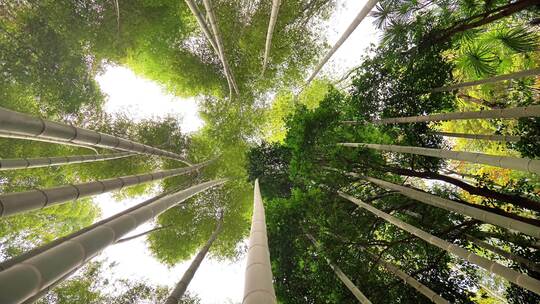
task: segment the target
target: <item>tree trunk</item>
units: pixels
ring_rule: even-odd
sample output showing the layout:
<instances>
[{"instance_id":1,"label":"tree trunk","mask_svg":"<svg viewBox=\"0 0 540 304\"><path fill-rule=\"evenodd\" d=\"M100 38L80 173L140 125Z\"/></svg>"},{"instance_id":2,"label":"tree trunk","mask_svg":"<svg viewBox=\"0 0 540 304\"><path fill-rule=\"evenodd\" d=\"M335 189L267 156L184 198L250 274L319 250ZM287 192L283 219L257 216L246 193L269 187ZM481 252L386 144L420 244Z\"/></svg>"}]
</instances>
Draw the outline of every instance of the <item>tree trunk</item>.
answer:
<instances>
[{"instance_id":1,"label":"tree trunk","mask_svg":"<svg viewBox=\"0 0 540 304\"><path fill-rule=\"evenodd\" d=\"M87 145L104 148L115 149L130 152L160 156L178 160L188 165L192 165L185 160L180 155L114 136L98 132L72 126L66 124L53 122L48 120L33 117L29 115L5 109L0 107L0 132L33 137L40 139L53 140L63 142Z\"/></svg>"},{"instance_id":2,"label":"tree trunk","mask_svg":"<svg viewBox=\"0 0 540 304\"><path fill-rule=\"evenodd\" d=\"M52 188L5 194L0 195L0 217L3 217L32 210L39 209L64 202L121 189L125 187L185 174L195 172L199 169L207 165L209 161L187 167L144 174L127 176L85 183L68 185Z\"/></svg>"},{"instance_id":3,"label":"tree trunk","mask_svg":"<svg viewBox=\"0 0 540 304\"><path fill-rule=\"evenodd\" d=\"M315 78L322 68L354 31L363 20L366 17L379 1L380 0L368 0L364 6L352 22L339 39L332 48L319 63L315 68L313 72L306 82L307 87L311 81Z\"/></svg>"},{"instance_id":4,"label":"tree trunk","mask_svg":"<svg viewBox=\"0 0 540 304\"><path fill-rule=\"evenodd\" d=\"M148 204L141 204L135 209L119 217L109 218L106 222L67 241L61 243L22 262L14 265L0 272L0 303L9 303L18 304L37 294L42 290L55 283L65 275L87 262L100 252L137 227L162 213L181 202L209 188L223 184L226 180L216 180L203 183L154 201Z\"/></svg>"},{"instance_id":5,"label":"tree trunk","mask_svg":"<svg viewBox=\"0 0 540 304\"><path fill-rule=\"evenodd\" d=\"M531 199L515 195L503 193L484 187L476 187L466 182L459 179L434 172L427 172L425 171L421 172L409 169L386 166L380 168L382 170L401 175L429 179L433 179L443 181L458 187L466 191L471 194L493 199L534 211L540 212L540 203Z\"/></svg>"},{"instance_id":6,"label":"tree trunk","mask_svg":"<svg viewBox=\"0 0 540 304\"><path fill-rule=\"evenodd\" d=\"M207 253L221 231L223 222L223 215L221 214L218 220L217 227L208 240L198 253L193 261L173 290L167 299L166 298L165 304L178 304L187 289L188 286Z\"/></svg>"},{"instance_id":7,"label":"tree trunk","mask_svg":"<svg viewBox=\"0 0 540 304\"><path fill-rule=\"evenodd\" d=\"M203 0L203 3L207 12L207 16L209 20L210 26L211 27L218 51L222 60L225 72L229 77L233 88L236 94L240 94L238 88L231 70L230 69L228 62L225 56L224 48L217 24L216 18L215 18L212 5L211 0Z\"/></svg>"},{"instance_id":8,"label":"tree trunk","mask_svg":"<svg viewBox=\"0 0 540 304\"><path fill-rule=\"evenodd\" d=\"M263 203L260 191L258 179L256 179L254 187L254 203L252 220L247 255L247 261L246 265L243 304L273 304L277 303L274 289L272 281L272 275L266 228L265 215Z\"/></svg>"},{"instance_id":9,"label":"tree trunk","mask_svg":"<svg viewBox=\"0 0 540 304\"><path fill-rule=\"evenodd\" d=\"M372 144L360 143L338 143L339 145L347 147L360 147L374 149L374 150L413 154L445 159L457 160L503 168L511 169L533 173L540 174L540 160L536 159L520 158L504 156L498 156L480 153L457 151L453 151L438 149L407 146Z\"/></svg>"},{"instance_id":10,"label":"tree trunk","mask_svg":"<svg viewBox=\"0 0 540 304\"><path fill-rule=\"evenodd\" d=\"M446 137L450 137L463 138L481 140L495 141L510 142L517 142L521 140L521 136L501 135L493 135L471 134L460 133L442 132L434 132L434 134Z\"/></svg>"},{"instance_id":11,"label":"tree trunk","mask_svg":"<svg viewBox=\"0 0 540 304\"><path fill-rule=\"evenodd\" d=\"M466 233L466 238L474 244L479 247L493 252L510 260L518 264L520 264L531 270L535 272L540 273L540 265L520 256L514 254L506 251L490 244L474 237Z\"/></svg>"},{"instance_id":12,"label":"tree trunk","mask_svg":"<svg viewBox=\"0 0 540 304\"><path fill-rule=\"evenodd\" d=\"M339 267L332 262L329 258L325 257L327 263L337 276L350 291L360 303L365 304L371 304L372 302L362 293ZM319 245L312 235L307 233L306 236L313 244L318 251L322 251Z\"/></svg>"},{"instance_id":13,"label":"tree trunk","mask_svg":"<svg viewBox=\"0 0 540 304\"><path fill-rule=\"evenodd\" d=\"M271 46L273 33L277 19L279 9L281 2L281 0L273 0L272 3L272 7L270 19L268 27L265 45L265 51L263 61L263 65L261 74L265 74L264 73L267 67Z\"/></svg>"},{"instance_id":14,"label":"tree trunk","mask_svg":"<svg viewBox=\"0 0 540 304\"><path fill-rule=\"evenodd\" d=\"M373 254L366 250L363 246L358 246L361 250L369 255L375 263L381 264L386 270L402 280L409 285L432 301L433 303L442 304L449 303L448 301L433 291L428 287L424 285L400 269L394 264L378 258Z\"/></svg>"},{"instance_id":15,"label":"tree trunk","mask_svg":"<svg viewBox=\"0 0 540 304\"><path fill-rule=\"evenodd\" d=\"M428 92L439 92L450 91L462 88L467 87L485 84L493 83L501 81L526 77L533 76L540 74L540 68L533 68L535 69L526 70L508 74L500 75L495 76L479 80L465 82L447 86L432 89ZM529 1L536 2L533 0L527 0Z\"/></svg>"},{"instance_id":16,"label":"tree trunk","mask_svg":"<svg viewBox=\"0 0 540 304\"><path fill-rule=\"evenodd\" d=\"M456 23L452 26L444 30L434 38L428 39L421 44L421 46L425 46L440 43L449 39L454 35L458 33L484 25L485 25L513 14L538 4L538 0L519 0L504 6L496 8L490 11L484 12L474 16L469 17Z\"/></svg>"},{"instance_id":17,"label":"tree trunk","mask_svg":"<svg viewBox=\"0 0 540 304\"><path fill-rule=\"evenodd\" d=\"M540 105L531 105L533 106L499 109L478 111L458 112L444 113L427 115L403 117L387 118L372 121L372 123L378 125L404 123L414 123L438 121L460 120L481 119L509 119L529 117L540 117ZM363 122L351 121L342 121L343 124L358 125L364 124Z\"/></svg>"},{"instance_id":18,"label":"tree trunk","mask_svg":"<svg viewBox=\"0 0 540 304\"><path fill-rule=\"evenodd\" d=\"M526 275L477 255L471 252L451 243L430 234L385 213L369 205L364 203L360 200L339 191L339 195L355 204L394 225L420 238L427 242L461 258L471 263L483 268L491 273L496 274L517 285L540 295L540 280L535 279Z\"/></svg>"},{"instance_id":19,"label":"tree trunk","mask_svg":"<svg viewBox=\"0 0 540 304\"><path fill-rule=\"evenodd\" d=\"M491 212L491 208L487 207L490 211L484 210L468 204L462 204L424 192L392 183L382 180L370 177L363 177L355 173L349 173L349 175L359 177L386 189L397 191L406 196L432 206L460 214L465 215L478 220L508 229L515 230L534 237L540 238L540 227L535 225L517 220Z\"/></svg>"},{"instance_id":20,"label":"tree trunk","mask_svg":"<svg viewBox=\"0 0 540 304\"><path fill-rule=\"evenodd\" d=\"M127 152L122 152L120 153L116 153L97 155L82 155L78 156L56 157L27 158L19 159L0 159L0 171L32 168L47 167L65 165L84 163L117 159L123 158L135 155L135 154Z\"/></svg>"}]
</instances>

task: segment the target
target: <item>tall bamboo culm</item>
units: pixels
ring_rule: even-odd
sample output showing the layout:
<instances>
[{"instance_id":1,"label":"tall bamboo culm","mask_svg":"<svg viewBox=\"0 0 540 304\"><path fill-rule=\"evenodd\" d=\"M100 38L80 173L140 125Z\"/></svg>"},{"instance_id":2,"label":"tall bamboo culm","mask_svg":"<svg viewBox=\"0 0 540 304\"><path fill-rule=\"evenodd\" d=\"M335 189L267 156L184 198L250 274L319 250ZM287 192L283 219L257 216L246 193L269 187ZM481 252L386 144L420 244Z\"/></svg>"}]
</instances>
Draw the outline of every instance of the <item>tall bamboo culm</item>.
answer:
<instances>
[{"instance_id":1,"label":"tall bamboo culm","mask_svg":"<svg viewBox=\"0 0 540 304\"><path fill-rule=\"evenodd\" d=\"M223 219L223 215L221 214L218 220L216 228L204 246L203 246L194 259L187 270L185 272L182 277L164 303L167 304L178 304L188 287L196 272L213 243L217 238L222 229Z\"/></svg>"},{"instance_id":2,"label":"tall bamboo culm","mask_svg":"<svg viewBox=\"0 0 540 304\"><path fill-rule=\"evenodd\" d=\"M517 285L540 295L540 280L535 279L526 275L477 255L451 243L430 234L424 231L402 221L367 204L358 199L339 191L340 196L392 224L418 237L427 242L461 258L467 261L485 269L491 273L496 274Z\"/></svg>"},{"instance_id":3,"label":"tall bamboo culm","mask_svg":"<svg viewBox=\"0 0 540 304\"><path fill-rule=\"evenodd\" d=\"M140 225L146 222L172 207L204 190L222 184L226 180L216 180L196 185L187 189L159 199L125 214L69 240L61 243L22 262L14 265L5 270L0 272L0 303L18 304L33 296L73 270L84 264L104 249Z\"/></svg>"},{"instance_id":4,"label":"tall bamboo culm","mask_svg":"<svg viewBox=\"0 0 540 304\"><path fill-rule=\"evenodd\" d=\"M510 142L517 142L521 140L521 136L503 135L498 135L494 134L494 135L472 134L459 133L445 132L434 132L434 134L446 137L464 138L468 139L483 140L493 141Z\"/></svg>"},{"instance_id":5,"label":"tall bamboo culm","mask_svg":"<svg viewBox=\"0 0 540 304\"><path fill-rule=\"evenodd\" d=\"M277 304L273 283L268 244L265 216L264 208L259 186L258 179L256 179L254 187L254 203L252 220L247 255L247 261L246 265L243 304Z\"/></svg>"},{"instance_id":6,"label":"tall bamboo culm","mask_svg":"<svg viewBox=\"0 0 540 304\"><path fill-rule=\"evenodd\" d=\"M307 80L306 83L306 87L313 80L323 67L333 55L349 37L359 25L375 6L380 0L368 0L364 6L355 18L342 35L332 48L318 64L315 68L313 72Z\"/></svg>"},{"instance_id":7,"label":"tall bamboo culm","mask_svg":"<svg viewBox=\"0 0 540 304\"><path fill-rule=\"evenodd\" d=\"M25 114L5 109L0 107L0 132L31 137L48 140L70 143L86 145L94 147L113 149L129 152L153 155L165 157L177 160L190 165L183 157L177 154L118 137L86 129L80 128L35 117Z\"/></svg>"},{"instance_id":8,"label":"tall bamboo culm","mask_svg":"<svg viewBox=\"0 0 540 304\"><path fill-rule=\"evenodd\" d=\"M81 198L121 189L130 186L180 175L195 172L209 163L209 161L187 167L144 174L127 176L85 183L68 185L52 188L5 194L0 195L0 217L3 217L32 210L40 209L68 201L76 200Z\"/></svg>"},{"instance_id":9,"label":"tall bamboo culm","mask_svg":"<svg viewBox=\"0 0 540 304\"><path fill-rule=\"evenodd\" d=\"M540 265L529 260L525 258L506 251L470 235L466 234L466 238L471 242L477 246L493 252L510 260L516 263L521 264L525 266L529 269L534 271L540 273Z\"/></svg>"},{"instance_id":10,"label":"tall bamboo culm","mask_svg":"<svg viewBox=\"0 0 540 304\"><path fill-rule=\"evenodd\" d=\"M403 195L432 206L471 217L475 219L501 227L511 230L518 231L533 237L540 238L540 227L493 213L467 205L458 203L441 197L407 187L399 185L375 178L369 177L363 177L355 173L347 173L350 175L364 179L383 188L390 190L397 191Z\"/></svg>"},{"instance_id":11,"label":"tall bamboo culm","mask_svg":"<svg viewBox=\"0 0 540 304\"><path fill-rule=\"evenodd\" d=\"M263 60L263 65L261 74L265 74L264 73L267 67L272 42L272 38L275 26L277 19L279 9L281 2L281 0L273 0L272 2L272 6L270 18L267 33L265 45L265 50Z\"/></svg>"},{"instance_id":12,"label":"tall bamboo culm","mask_svg":"<svg viewBox=\"0 0 540 304\"><path fill-rule=\"evenodd\" d=\"M33 158L11 159L0 159L0 171L7 170L12 170L34 168L67 165L109 160L119 159L135 155L135 154L127 152L119 152L121 153L116 153L96 155L81 155L61 157L47 157Z\"/></svg>"},{"instance_id":13,"label":"tall bamboo culm","mask_svg":"<svg viewBox=\"0 0 540 304\"><path fill-rule=\"evenodd\" d=\"M452 85L431 89L429 92L440 92L449 91L472 86L485 84L489 83L493 83L506 80L523 78L525 77L534 76L540 74L540 67L532 69L503 75L500 75L484 79L473 81L460 83Z\"/></svg>"},{"instance_id":14,"label":"tall bamboo culm","mask_svg":"<svg viewBox=\"0 0 540 304\"><path fill-rule=\"evenodd\" d=\"M361 143L338 143L338 145L349 147L362 147L382 151L413 154L439 158L471 162L481 164L533 173L540 174L540 160L536 159L520 158L504 156L499 156L480 153L457 151L453 151L429 148L406 146L374 144Z\"/></svg>"},{"instance_id":15,"label":"tall bamboo culm","mask_svg":"<svg viewBox=\"0 0 540 304\"><path fill-rule=\"evenodd\" d=\"M385 118L371 121L373 124L380 125L389 124L412 123L440 121L459 120L482 119L511 119L529 117L540 117L540 105L533 105L533 106L488 110L461 112L455 112L435 114L416 116ZM342 124L357 125L363 124L365 122L349 121L342 121Z\"/></svg>"},{"instance_id":16,"label":"tall bamboo culm","mask_svg":"<svg viewBox=\"0 0 540 304\"><path fill-rule=\"evenodd\" d=\"M328 257L324 257L329 267L333 270L336 275L349 290L361 304L370 304L372 303L354 284L342 270L339 266L335 265ZM307 233L306 236L313 244L318 251L322 251L319 244L311 234Z\"/></svg>"},{"instance_id":17,"label":"tall bamboo culm","mask_svg":"<svg viewBox=\"0 0 540 304\"><path fill-rule=\"evenodd\" d=\"M379 258L362 247L359 247L362 251L369 255L375 263L382 265L386 270L402 280L407 284L425 296L429 299L434 303L439 304L448 304L449 302L445 299L436 293L428 287L418 281L400 269L394 264Z\"/></svg>"}]
</instances>

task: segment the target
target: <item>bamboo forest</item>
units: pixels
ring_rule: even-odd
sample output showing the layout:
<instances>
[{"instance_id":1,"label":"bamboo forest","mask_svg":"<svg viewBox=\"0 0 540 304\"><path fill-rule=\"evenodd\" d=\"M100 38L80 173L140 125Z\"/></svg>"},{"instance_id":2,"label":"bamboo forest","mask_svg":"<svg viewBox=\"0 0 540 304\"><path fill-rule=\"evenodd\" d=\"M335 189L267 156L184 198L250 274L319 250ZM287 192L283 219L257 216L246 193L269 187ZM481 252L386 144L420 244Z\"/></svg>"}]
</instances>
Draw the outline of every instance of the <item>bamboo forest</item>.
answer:
<instances>
[{"instance_id":1,"label":"bamboo forest","mask_svg":"<svg viewBox=\"0 0 540 304\"><path fill-rule=\"evenodd\" d=\"M540 1L531 0L0 0L0 304L145 304L266 304L417 303L540 304Z\"/></svg>"}]
</instances>

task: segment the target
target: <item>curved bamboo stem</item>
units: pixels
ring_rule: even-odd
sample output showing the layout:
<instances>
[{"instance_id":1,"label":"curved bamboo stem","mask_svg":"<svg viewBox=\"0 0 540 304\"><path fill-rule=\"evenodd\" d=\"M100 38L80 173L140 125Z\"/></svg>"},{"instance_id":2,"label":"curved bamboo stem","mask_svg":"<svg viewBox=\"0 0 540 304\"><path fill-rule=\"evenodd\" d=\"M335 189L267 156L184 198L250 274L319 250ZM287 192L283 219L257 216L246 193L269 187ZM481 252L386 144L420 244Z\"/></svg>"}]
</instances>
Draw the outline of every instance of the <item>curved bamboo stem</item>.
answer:
<instances>
[{"instance_id":1,"label":"curved bamboo stem","mask_svg":"<svg viewBox=\"0 0 540 304\"><path fill-rule=\"evenodd\" d=\"M259 186L258 179L256 179L254 187L254 203L252 220L247 255L247 261L246 265L243 304L262 304L260 303L270 304L277 303L274 288L272 282L272 275L266 227L264 208Z\"/></svg>"},{"instance_id":2,"label":"curved bamboo stem","mask_svg":"<svg viewBox=\"0 0 540 304\"><path fill-rule=\"evenodd\" d=\"M540 174L540 160L534 159L510 157L508 156L499 156L480 153L457 151L453 151L438 149L408 146L386 145L377 144L355 143L338 143L338 145L348 147L362 147L382 151L413 154L445 159L464 161L474 163L481 164L533 173Z\"/></svg>"},{"instance_id":3,"label":"curved bamboo stem","mask_svg":"<svg viewBox=\"0 0 540 304\"><path fill-rule=\"evenodd\" d=\"M208 162L204 162L193 166L144 174L120 177L97 181L71 185L66 185L58 187L21 192L4 194L0 195L0 216L3 217L32 210L41 209L46 207L81 198L121 189L125 187L131 186L152 181L194 172L208 164Z\"/></svg>"},{"instance_id":4,"label":"curved bamboo stem","mask_svg":"<svg viewBox=\"0 0 540 304\"><path fill-rule=\"evenodd\" d=\"M527 77L532 76L536 76L534 75L540 74L540 67L532 69L503 75L499 75L492 77L474 81L465 82L447 86L432 89L428 92L438 92L449 91L461 88L497 82L507 80Z\"/></svg>"},{"instance_id":5,"label":"curved bamboo stem","mask_svg":"<svg viewBox=\"0 0 540 304\"><path fill-rule=\"evenodd\" d=\"M83 155L77 156L55 157L28 158L16 159L0 159L0 171L33 168L56 166L75 164L118 159L132 156L136 154L125 152L120 152L122 153L117 153L97 155Z\"/></svg>"},{"instance_id":6,"label":"curved bamboo stem","mask_svg":"<svg viewBox=\"0 0 540 304\"><path fill-rule=\"evenodd\" d=\"M153 228L138 234L118 240L115 244L118 244L126 242L152 233L158 231L169 228L172 225L167 225L169 226L161 226Z\"/></svg>"},{"instance_id":7,"label":"curved bamboo stem","mask_svg":"<svg viewBox=\"0 0 540 304\"><path fill-rule=\"evenodd\" d=\"M261 74L265 74L264 73L267 67L271 46L273 33L277 19L279 9L281 2L281 0L273 0L272 3L272 8L267 33L265 45L265 49L263 61L263 65Z\"/></svg>"},{"instance_id":8,"label":"curved bamboo stem","mask_svg":"<svg viewBox=\"0 0 540 304\"><path fill-rule=\"evenodd\" d=\"M361 246L359 246L360 250L366 253L377 263L383 266L386 270L402 280L409 285L432 301L433 303L440 304L448 304L449 302L445 299L423 284L415 279L411 276L400 269L394 264L384 260L378 259L375 255L371 253Z\"/></svg>"},{"instance_id":9,"label":"curved bamboo stem","mask_svg":"<svg viewBox=\"0 0 540 304\"><path fill-rule=\"evenodd\" d=\"M485 110L478 111L458 112L444 113L427 115L403 117L385 118L377 120L373 120L372 123L379 125L386 124L411 123L456 120L482 119L508 119L528 117L540 117L540 105L532 105L532 106L501 109ZM364 122L352 121L342 121L343 124L358 125L364 124Z\"/></svg>"},{"instance_id":10,"label":"curved bamboo stem","mask_svg":"<svg viewBox=\"0 0 540 304\"><path fill-rule=\"evenodd\" d=\"M372 303L354 284L342 270L329 259L330 258L324 257L327 263L336 275L349 290L361 304L370 304ZM308 233L306 233L307 238L311 241L317 250L322 251L320 246L312 235Z\"/></svg>"},{"instance_id":11,"label":"curved bamboo stem","mask_svg":"<svg viewBox=\"0 0 540 304\"><path fill-rule=\"evenodd\" d=\"M186 291L189 284L193 278L196 272L213 243L217 238L222 229L223 219L223 215L221 214L219 219L215 230L210 237L204 246L203 246L194 259L187 270L185 272L182 277L164 303L165 304L178 304L181 299Z\"/></svg>"},{"instance_id":12,"label":"curved bamboo stem","mask_svg":"<svg viewBox=\"0 0 540 304\"><path fill-rule=\"evenodd\" d=\"M517 142L521 140L521 136L503 135L494 135L472 134L461 133L443 132L434 132L434 134L446 137L464 138L468 139L485 140L492 141L513 142Z\"/></svg>"},{"instance_id":13,"label":"curved bamboo stem","mask_svg":"<svg viewBox=\"0 0 540 304\"><path fill-rule=\"evenodd\" d=\"M354 31L363 20L375 6L380 0L368 0L364 6L352 22L339 39L335 44L315 68L313 72L307 80L305 86L308 86L311 81L315 78L322 68Z\"/></svg>"},{"instance_id":14,"label":"curved bamboo stem","mask_svg":"<svg viewBox=\"0 0 540 304\"><path fill-rule=\"evenodd\" d=\"M95 147L114 149L129 152L147 154L165 157L177 160L189 165L192 165L177 154L118 137L86 129L80 128L35 117L25 114L5 109L0 107L0 132L9 133L43 139L69 143L88 145Z\"/></svg>"},{"instance_id":15,"label":"curved bamboo stem","mask_svg":"<svg viewBox=\"0 0 540 304\"><path fill-rule=\"evenodd\" d=\"M430 234L422 230L404 222L365 203L360 200L341 192L337 192L341 197L353 203L392 224L422 239L427 242L474 264L485 269L490 272L496 274L521 287L540 295L540 280L535 279L526 275L477 255L458 246Z\"/></svg>"},{"instance_id":16,"label":"curved bamboo stem","mask_svg":"<svg viewBox=\"0 0 540 304\"><path fill-rule=\"evenodd\" d=\"M110 220L106 223L97 227L26 260L0 272L0 303L9 303L18 304L35 295L55 282L60 278L87 262L100 252L137 227L164 212L170 208L206 189L222 184L226 180L216 180L203 183L154 201L150 204L142 205L138 208L124 215Z\"/></svg>"}]
</instances>

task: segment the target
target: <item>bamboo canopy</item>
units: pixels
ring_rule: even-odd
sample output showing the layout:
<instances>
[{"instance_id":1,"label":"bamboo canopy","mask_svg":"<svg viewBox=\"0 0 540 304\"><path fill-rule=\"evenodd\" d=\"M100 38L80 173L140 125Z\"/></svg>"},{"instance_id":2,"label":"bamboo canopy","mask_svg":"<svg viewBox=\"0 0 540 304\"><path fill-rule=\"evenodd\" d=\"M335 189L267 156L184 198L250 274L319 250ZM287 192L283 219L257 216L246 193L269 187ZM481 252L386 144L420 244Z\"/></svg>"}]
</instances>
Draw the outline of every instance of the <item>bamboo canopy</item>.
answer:
<instances>
[{"instance_id":1,"label":"bamboo canopy","mask_svg":"<svg viewBox=\"0 0 540 304\"><path fill-rule=\"evenodd\" d=\"M437 121L458 120L481 119L508 119L528 117L540 117L540 105L532 105L532 106L501 109L485 110L478 111L458 112L444 113L427 115L403 117L387 118L372 121L372 123L379 125L385 124L402 123L409 123L428 122ZM363 122L351 121L341 121L345 124L356 125L363 124Z\"/></svg>"},{"instance_id":2,"label":"bamboo canopy","mask_svg":"<svg viewBox=\"0 0 540 304\"><path fill-rule=\"evenodd\" d=\"M0 303L7 303L18 304L33 296L57 281L61 277L84 264L104 249L140 225L146 222L172 207L206 189L222 184L226 181L221 179L205 182L162 198L109 221L76 237L57 245L26 260L22 263L18 263L0 272Z\"/></svg>"},{"instance_id":3,"label":"bamboo canopy","mask_svg":"<svg viewBox=\"0 0 540 304\"><path fill-rule=\"evenodd\" d=\"M449 91L466 87L490 83L513 79L522 78L535 75L540 74L540 67L532 69L503 75L500 75L475 81L465 82L447 86L432 89L428 92L440 92Z\"/></svg>"},{"instance_id":4,"label":"bamboo canopy","mask_svg":"<svg viewBox=\"0 0 540 304\"><path fill-rule=\"evenodd\" d=\"M464 138L468 139L485 140L491 141L512 142L517 142L521 140L521 136L503 135L498 135L494 134L494 135L472 134L459 133L445 132L434 132L434 134L446 137Z\"/></svg>"},{"instance_id":5,"label":"bamboo canopy","mask_svg":"<svg viewBox=\"0 0 540 304\"><path fill-rule=\"evenodd\" d=\"M540 227L500 215L467 205L458 203L451 200L403 186L375 178L369 177L362 177L355 173L348 173L351 175L362 178L381 187L398 192L406 196L432 206L465 215L481 221L512 230L518 231L533 237L540 238Z\"/></svg>"},{"instance_id":6,"label":"bamboo canopy","mask_svg":"<svg viewBox=\"0 0 540 304\"><path fill-rule=\"evenodd\" d=\"M96 147L114 149L123 151L153 155L165 157L177 160L189 165L192 165L185 160L180 155L132 141L118 137L61 123L54 122L13 111L0 107L0 132L33 137L41 139L52 140L69 143L81 144Z\"/></svg>"},{"instance_id":7,"label":"bamboo canopy","mask_svg":"<svg viewBox=\"0 0 540 304\"><path fill-rule=\"evenodd\" d=\"M390 145L357 143L338 143L339 145L347 147L362 147L382 151L413 154L439 158L463 161L474 163L481 164L533 173L540 174L540 160L536 159L521 158L505 156L499 156L480 153L457 151L453 151L438 149L407 146Z\"/></svg>"},{"instance_id":8,"label":"bamboo canopy","mask_svg":"<svg viewBox=\"0 0 540 304\"><path fill-rule=\"evenodd\" d=\"M349 290L361 304L370 304L372 303L354 284L342 270L329 259L330 258L324 257L327 263L336 275ZM311 234L307 233L306 236L320 252L321 249L315 238Z\"/></svg>"},{"instance_id":9,"label":"bamboo canopy","mask_svg":"<svg viewBox=\"0 0 540 304\"><path fill-rule=\"evenodd\" d=\"M181 299L186 291L189 284L193 278L196 272L213 243L217 238L222 229L223 219L223 215L221 212L216 228L206 243L201 249L196 256L180 280L166 300L164 304L178 304Z\"/></svg>"},{"instance_id":10,"label":"bamboo canopy","mask_svg":"<svg viewBox=\"0 0 540 304\"><path fill-rule=\"evenodd\" d=\"M11 170L33 168L57 166L64 165L84 163L99 161L111 160L123 158L135 155L135 154L127 152L123 152L119 153L115 153L98 155L82 155L78 156L56 157L25 158L19 159L0 159L0 171L7 170Z\"/></svg>"},{"instance_id":11,"label":"bamboo canopy","mask_svg":"<svg viewBox=\"0 0 540 304\"><path fill-rule=\"evenodd\" d=\"M150 173L120 177L78 184L66 185L59 187L4 194L0 195L0 217L3 217L36 209L40 209L68 201L76 200L81 198L121 189L126 187L161 179L191 173L207 165L209 161L187 167Z\"/></svg>"},{"instance_id":12,"label":"bamboo canopy","mask_svg":"<svg viewBox=\"0 0 540 304\"><path fill-rule=\"evenodd\" d=\"M352 22L339 39L332 48L319 63L315 68L313 72L306 82L306 86L315 78L322 68L354 31L363 20L375 6L380 0L368 0L364 6Z\"/></svg>"},{"instance_id":13,"label":"bamboo canopy","mask_svg":"<svg viewBox=\"0 0 540 304\"><path fill-rule=\"evenodd\" d=\"M529 260L525 258L506 251L474 237L470 235L466 234L466 238L470 241L477 246L493 252L510 260L516 263L521 264L534 271L540 273L540 265Z\"/></svg>"},{"instance_id":14,"label":"bamboo canopy","mask_svg":"<svg viewBox=\"0 0 540 304\"><path fill-rule=\"evenodd\" d=\"M506 280L540 295L540 280L535 279L512 269L477 255L465 249L439 238L400 220L365 203L360 200L353 197L342 192L337 192L341 197L353 203L392 224L418 237L431 244L449 252L467 261L485 269L506 279Z\"/></svg>"},{"instance_id":15,"label":"bamboo canopy","mask_svg":"<svg viewBox=\"0 0 540 304\"><path fill-rule=\"evenodd\" d=\"M223 43L218 29L216 17L215 17L211 0L203 0L204 6L207 12L207 15L213 34L219 54L226 74L229 78L235 93L239 95L239 91L233 75L225 55Z\"/></svg>"},{"instance_id":16,"label":"bamboo canopy","mask_svg":"<svg viewBox=\"0 0 540 304\"><path fill-rule=\"evenodd\" d=\"M272 281L272 275L266 227L264 208L259 186L258 179L256 179L254 187L254 203L252 220L247 255L247 259L245 277L244 294L242 304L273 304L277 303L274 289Z\"/></svg>"},{"instance_id":17,"label":"bamboo canopy","mask_svg":"<svg viewBox=\"0 0 540 304\"><path fill-rule=\"evenodd\" d=\"M268 27L265 45L265 49L263 61L263 65L261 74L265 74L264 73L267 67L271 46L273 33L277 19L279 9L281 2L281 0L273 0L272 2L272 6L269 24Z\"/></svg>"},{"instance_id":18,"label":"bamboo canopy","mask_svg":"<svg viewBox=\"0 0 540 304\"><path fill-rule=\"evenodd\" d=\"M377 263L383 266L386 270L402 280L409 285L432 301L433 303L440 304L448 304L449 302L445 299L426 286L409 275L400 269L395 265L376 256L361 246L359 246L360 250L366 253Z\"/></svg>"}]
</instances>

